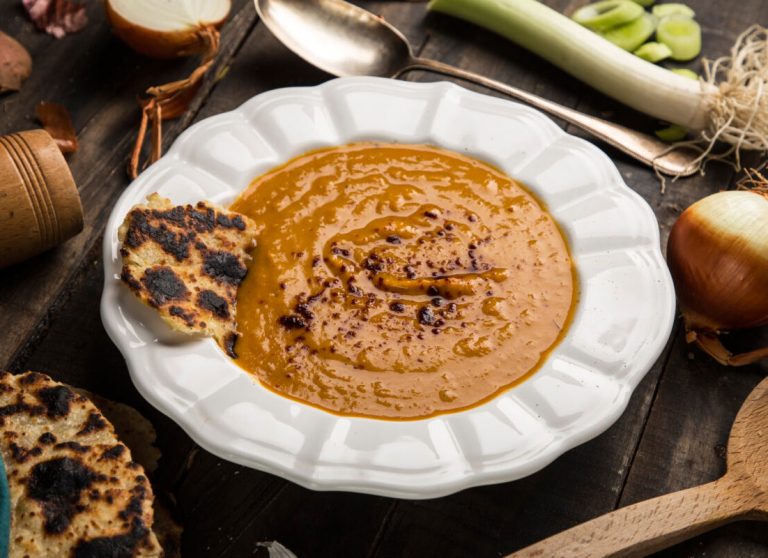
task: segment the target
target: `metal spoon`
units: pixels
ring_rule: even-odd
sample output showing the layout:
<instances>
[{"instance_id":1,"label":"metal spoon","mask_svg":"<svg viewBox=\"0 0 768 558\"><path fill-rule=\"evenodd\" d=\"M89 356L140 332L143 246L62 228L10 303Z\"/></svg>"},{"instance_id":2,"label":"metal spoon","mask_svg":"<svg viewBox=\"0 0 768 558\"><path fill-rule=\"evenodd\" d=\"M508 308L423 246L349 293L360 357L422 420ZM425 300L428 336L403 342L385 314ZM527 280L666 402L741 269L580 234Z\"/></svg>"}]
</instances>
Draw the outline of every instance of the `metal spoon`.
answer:
<instances>
[{"instance_id":1,"label":"metal spoon","mask_svg":"<svg viewBox=\"0 0 768 558\"><path fill-rule=\"evenodd\" d=\"M258 13L271 32L295 53L314 65L336 76L368 75L372 76L395 77L412 69L425 69L479 84L517 99L574 125L649 166L657 168L662 173L675 176L687 176L696 172L694 161L696 154L689 150L676 149L670 152L670 145L643 133L582 113L497 81L433 60L415 56L406 38L396 29L379 17L342 0L254 0Z\"/></svg>"}]
</instances>

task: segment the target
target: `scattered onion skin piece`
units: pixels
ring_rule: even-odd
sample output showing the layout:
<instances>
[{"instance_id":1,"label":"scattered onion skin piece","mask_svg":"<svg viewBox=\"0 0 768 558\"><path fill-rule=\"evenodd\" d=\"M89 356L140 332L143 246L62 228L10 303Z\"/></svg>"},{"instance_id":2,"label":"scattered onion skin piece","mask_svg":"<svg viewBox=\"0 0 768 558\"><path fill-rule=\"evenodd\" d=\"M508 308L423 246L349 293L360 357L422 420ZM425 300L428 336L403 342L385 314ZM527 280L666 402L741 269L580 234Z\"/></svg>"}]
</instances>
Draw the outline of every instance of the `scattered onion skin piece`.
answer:
<instances>
[{"instance_id":1,"label":"scattered onion skin piece","mask_svg":"<svg viewBox=\"0 0 768 558\"><path fill-rule=\"evenodd\" d=\"M227 2L230 7L219 21L207 22L205 26L187 28L175 31L163 31L147 28L127 20L114 9L109 0L104 0L105 9L108 20L115 34L136 52L152 58L161 59L171 59L188 56L204 52L208 45L201 35L201 31L206 27L220 29L228 17L231 9L231 3Z\"/></svg>"},{"instance_id":2,"label":"scattered onion skin piece","mask_svg":"<svg viewBox=\"0 0 768 558\"><path fill-rule=\"evenodd\" d=\"M695 203L684 212L673 226L668 243L667 258L684 318L688 342L694 342L724 365L744 365L768 357L768 349L761 349L735 356L723 347L717 335L725 331L750 328L768 324L768 242L768 195L757 191L728 191L711 195Z\"/></svg>"}]
</instances>

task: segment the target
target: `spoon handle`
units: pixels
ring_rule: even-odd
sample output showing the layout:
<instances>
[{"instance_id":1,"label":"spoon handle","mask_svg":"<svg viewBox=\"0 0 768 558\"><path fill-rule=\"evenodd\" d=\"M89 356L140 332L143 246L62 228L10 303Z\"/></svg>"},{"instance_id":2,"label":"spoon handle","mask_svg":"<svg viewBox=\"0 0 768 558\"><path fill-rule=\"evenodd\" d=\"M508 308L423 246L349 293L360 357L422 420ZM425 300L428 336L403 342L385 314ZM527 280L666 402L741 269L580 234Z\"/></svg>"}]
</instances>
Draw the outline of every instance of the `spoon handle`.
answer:
<instances>
[{"instance_id":1,"label":"spoon handle","mask_svg":"<svg viewBox=\"0 0 768 558\"><path fill-rule=\"evenodd\" d=\"M718 481L644 501L606 514L532 545L505 558L624 558L641 557L668 547L721 525L746 516L755 509L752 495L727 476Z\"/></svg>"},{"instance_id":2,"label":"spoon handle","mask_svg":"<svg viewBox=\"0 0 768 558\"><path fill-rule=\"evenodd\" d=\"M696 172L695 160L698 154L690 150L677 149L673 150L669 144L641 132L585 114L500 82L435 60L423 58L414 58L409 65L398 73L418 69L430 70L443 74L479 84L517 99L572 124L621 151L667 175L678 176L688 176Z\"/></svg>"}]
</instances>

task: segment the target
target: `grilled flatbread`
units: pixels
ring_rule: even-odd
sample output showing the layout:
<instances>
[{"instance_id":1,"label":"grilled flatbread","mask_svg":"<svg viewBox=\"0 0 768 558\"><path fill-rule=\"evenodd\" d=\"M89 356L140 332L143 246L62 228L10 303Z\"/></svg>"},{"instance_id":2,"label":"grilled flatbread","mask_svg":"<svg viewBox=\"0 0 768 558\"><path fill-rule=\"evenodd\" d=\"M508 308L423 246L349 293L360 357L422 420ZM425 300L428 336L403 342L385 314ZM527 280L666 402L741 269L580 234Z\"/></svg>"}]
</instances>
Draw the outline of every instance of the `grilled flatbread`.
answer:
<instances>
[{"instance_id":1,"label":"grilled flatbread","mask_svg":"<svg viewBox=\"0 0 768 558\"><path fill-rule=\"evenodd\" d=\"M11 540L10 558L45 557L95 558L100 557L162 557L162 551L153 532L152 489L142 467L132 460L130 449L119 442L112 426L87 398L39 373L29 372L18 376L0 372L0 448L7 472L11 498Z\"/></svg>"},{"instance_id":2,"label":"grilled flatbread","mask_svg":"<svg viewBox=\"0 0 768 558\"><path fill-rule=\"evenodd\" d=\"M246 263L249 258L247 251L255 245L255 224L245 216L202 202L195 205L175 206L168 200L154 194L148 197L148 204L136 206L130 211L120 229L119 236L122 243L121 254L123 258L122 279L143 302L157 309L163 319L175 330L189 334L212 336L231 357L236 358L234 347L237 336L235 314L237 289L247 273Z\"/></svg>"}]
</instances>

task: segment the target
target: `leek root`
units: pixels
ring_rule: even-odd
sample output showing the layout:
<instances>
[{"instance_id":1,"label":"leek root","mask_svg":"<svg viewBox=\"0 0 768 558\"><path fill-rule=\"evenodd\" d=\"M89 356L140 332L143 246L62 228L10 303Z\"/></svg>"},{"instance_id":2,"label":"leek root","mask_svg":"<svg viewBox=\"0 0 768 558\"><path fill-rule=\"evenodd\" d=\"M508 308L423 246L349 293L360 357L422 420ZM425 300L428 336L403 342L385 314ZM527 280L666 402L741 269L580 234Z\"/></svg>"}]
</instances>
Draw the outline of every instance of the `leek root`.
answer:
<instances>
[{"instance_id":1,"label":"leek root","mask_svg":"<svg viewBox=\"0 0 768 558\"><path fill-rule=\"evenodd\" d=\"M705 63L705 79L694 81L647 62L617 47L569 18L534 0L430 0L429 9L458 17L492 30L528 49L586 83L619 101L646 114L697 132L703 151L699 162L734 154L734 165L739 167L739 149L768 151L768 30L757 24L740 35L729 56ZM713 155L712 150L718 140L730 145L725 154Z\"/></svg>"}]
</instances>

